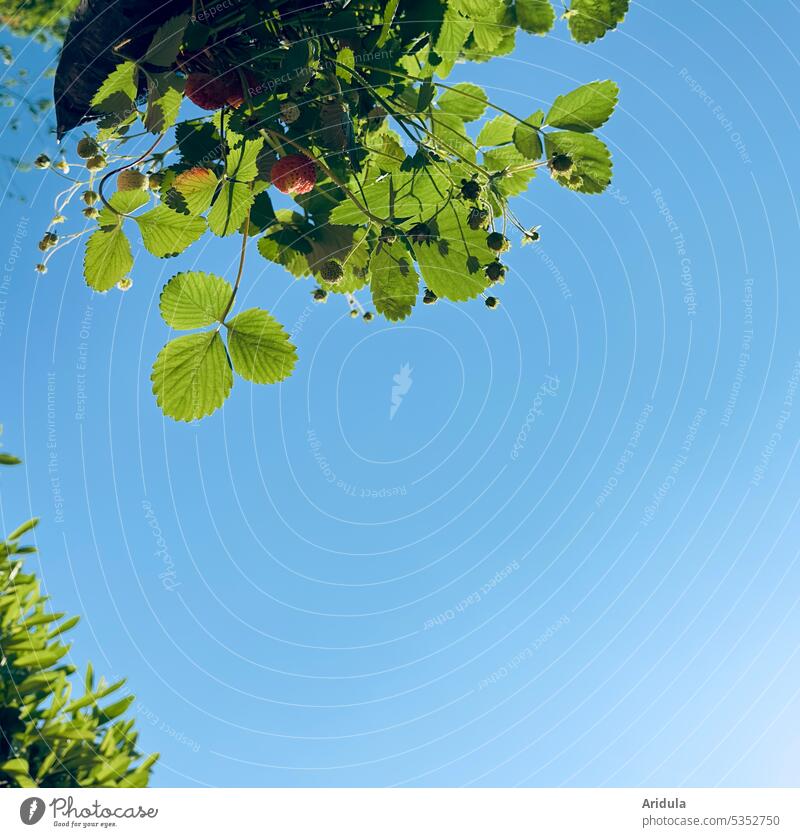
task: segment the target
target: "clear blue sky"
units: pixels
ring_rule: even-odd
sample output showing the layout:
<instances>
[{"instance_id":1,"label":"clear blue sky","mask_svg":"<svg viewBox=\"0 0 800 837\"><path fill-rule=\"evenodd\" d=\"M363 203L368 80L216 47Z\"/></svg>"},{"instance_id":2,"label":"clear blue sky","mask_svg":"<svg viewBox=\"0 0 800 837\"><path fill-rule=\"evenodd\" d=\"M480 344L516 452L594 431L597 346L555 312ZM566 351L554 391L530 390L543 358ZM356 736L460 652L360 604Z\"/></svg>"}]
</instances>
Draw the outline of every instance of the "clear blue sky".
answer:
<instances>
[{"instance_id":1,"label":"clear blue sky","mask_svg":"<svg viewBox=\"0 0 800 837\"><path fill-rule=\"evenodd\" d=\"M11 185L27 202L3 199L0 256L7 260L21 219L29 231L0 291L3 448L25 458L24 466L0 474L0 523L5 531L32 513L41 516L36 564L57 609L84 614L75 635L74 662L130 678L143 748L163 753L153 779L157 785L794 785L798 784L800 464L800 339L797 271L800 91L797 85L800 14L789 1L670 4L636 1L623 28L592 47L576 46L560 31L544 40L520 34L514 55L479 66L459 66L454 76L485 84L497 103L525 115L582 82L610 77L622 88L618 112L602 133L615 155L614 191L601 197L576 197L541 176L515 205L519 215L543 228L539 245L514 249L499 311L481 304L421 306L406 324L350 321L342 304L310 305L310 283L298 283L252 251L244 281L245 302L269 307L295 334L301 360L291 381L271 389L238 382L223 411L193 427L163 419L149 391L149 367L169 333L156 313L159 290L172 273L193 267L231 274L236 247L215 238L163 264L140 251L131 292L95 296L83 285L79 250L65 250L43 278L31 272L58 184L54 175L16 174ZM48 137L2 131L2 151L31 157L56 148ZM393 377L409 364L411 385L391 416ZM36 73L44 67L39 47L29 46L21 59Z\"/></svg>"}]
</instances>

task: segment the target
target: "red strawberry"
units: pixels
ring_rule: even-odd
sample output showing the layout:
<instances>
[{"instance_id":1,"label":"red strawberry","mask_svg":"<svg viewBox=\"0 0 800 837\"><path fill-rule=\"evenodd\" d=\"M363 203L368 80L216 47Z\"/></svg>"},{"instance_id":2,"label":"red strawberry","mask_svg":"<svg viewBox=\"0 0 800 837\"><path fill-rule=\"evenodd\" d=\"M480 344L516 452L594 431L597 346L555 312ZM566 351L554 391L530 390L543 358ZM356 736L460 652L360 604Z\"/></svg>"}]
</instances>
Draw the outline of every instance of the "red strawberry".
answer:
<instances>
[{"instance_id":1,"label":"red strawberry","mask_svg":"<svg viewBox=\"0 0 800 837\"><path fill-rule=\"evenodd\" d=\"M278 160L271 168L270 175L272 182L281 193L288 194L304 194L310 192L315 186L317 174L314 161L300 154L286 156Z\"/></svg>"},{"instance_id":2,"label":"red strawberry","mask_svg":"<svg viewBox=\"0 0 800 837\"><path fill-rule=\"evenodd\" d=\"M217 110L228 102L228 98L231 94L230 86L223 78L206 73L196 72L188 75L185 86L185 94L193 103L206 110Z\"/></svg>"}]
</instances>

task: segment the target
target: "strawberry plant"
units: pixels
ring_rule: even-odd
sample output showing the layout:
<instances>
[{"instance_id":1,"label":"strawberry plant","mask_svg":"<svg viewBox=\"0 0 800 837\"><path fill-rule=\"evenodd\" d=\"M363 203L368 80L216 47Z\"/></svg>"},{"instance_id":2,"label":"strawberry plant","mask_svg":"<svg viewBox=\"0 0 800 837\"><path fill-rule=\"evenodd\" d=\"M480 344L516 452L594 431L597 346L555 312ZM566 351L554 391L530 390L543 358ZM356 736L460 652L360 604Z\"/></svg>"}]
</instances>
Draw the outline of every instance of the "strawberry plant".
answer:
<instances>
[{"instance_id":1,"label":"strawberry plant","mask_svg":"<svg viewBox=\"0 0 800 837\"><path fill-rule=\"evenodd\" d=\"M207 11L201 1L170 0L155 12L132 0L113 3L119 15L99 15L107 0L97 0L80 10L67 35L56 79L58 131L82 130L69 187L56 200L56 220L72 200L84 200L83 214L94 223L86 235L83 266L87 284L98 292L130 288L134 267L130 237L136 234L153 257L175 259L206 235L238 239L238 266L231 280L203 272L178 270L161 291L160 312L167 327L184 333L167 342L153 363L153 395L166 415L188 422L216 411L229 395L236 376L262 385L286 380L296 364L296 351L282 325L265 308L236 309L236 299L252 256L272 261L293 277L314 279L313 300L342 299L355 316L405 320L418 302L465 302L481 296L492 310L507 272L501 260L516 235L525 244L539 240L538 228L520 219L510 204L541 171L561 187L587 194L601 193L611 181L611 154L596 132L616 108L618 89L612 81L594 81L557 97L546 113L516 114L492 103L480 85L445 81L457 61L483 61L512 52L518 29L542 36L557 24L550 0L358 0L312 4L271 0L217 5ZM562 18L576 42L590 43L618 25L628 10L628 0L574 0ZM85 233L59 234L49 229L41 241L43 273L54 253ZM276 191L294 199L293 208L272 204ZM104 71L94 90L86 91L86 77Z\"/></svg>"}]
</instances>

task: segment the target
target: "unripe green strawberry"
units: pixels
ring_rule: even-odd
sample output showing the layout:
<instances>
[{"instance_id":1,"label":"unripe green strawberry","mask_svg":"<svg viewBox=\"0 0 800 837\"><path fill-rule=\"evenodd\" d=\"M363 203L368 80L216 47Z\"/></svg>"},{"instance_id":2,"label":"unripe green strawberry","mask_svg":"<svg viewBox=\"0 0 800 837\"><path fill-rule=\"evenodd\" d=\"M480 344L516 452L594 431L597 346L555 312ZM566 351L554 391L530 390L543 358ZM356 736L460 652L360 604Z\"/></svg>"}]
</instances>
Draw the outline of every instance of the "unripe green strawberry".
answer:
<instances>
[{"instance_id":1,"label":"unripe green strawberry","mask_svg":"<svg viewBox=\"0 0 800 837\"><path fill-rule=\"evenodd\" d=\"M349 313L349 316L354 319L358 317L360 312L356 309L351 309Z\"/></svg>"},{"instance_id":2,"label":"unripe green strawberry","mask_svg":"<svg viewBox=\"0 0 800 837\"><path fill-rule=\"evenodd\" d=\"M327 298L327 291L321 288L316 288L312 293L312 297L315 303L322 303L326 302Z\"/></svg>"},{"instance_id":3,"label":"unripe green strawberry","mask_svg":"<svg viewBox=\"0 0 800 837\"><path fill-rule=\"evenodd\" d=\"M510 244L502 233L496 231L488 234L486 241L488 248L496 252L503 252L509 249Z\"/></svg>"},{"instance_id":4,"label":"unripe green strawberry","mask_svg":"<svg viewBox=\"0 0 800 837\"><path fill-rule=\"evenodd\" d=\"M81 198L86 205L92 205L96 203L99 199L99 194L92 190L87 190L82 193Z\"/></svg>"},{"instance_id":5,"label":"unripe green strawberry","mask_svg":"<svg viewBox=\"0 0 800 837\"><path fill-rule=\"evenodd\" d=\"M366 311L363 316L363 320L367 322L371 321L373 319L373 315L372 312Z\"/></svg>"},{"instance_id":6,"label":"unripe green strawberry","mask_svg":"<svg viewBox=\"0 0 800 837\"><path fill-rule=\"evenodd\" d=\"M104 169L106 165L106 161L104 157L98 154L87 159L86 165L87 171L94 172Z\"/></svg>"},{"instance_id":7,"label":"unripe green strawberry","mask_svg":"<svg viewBox=\"0 0 800 837\"><path fill-rule=\"evenodd\" d=\"M50 158L45 154L41 154L34 160L34 166L40 169L46 169L50 167L51 163Z\"/></svg>"},{"instance_id":8,"label":"unripe green strawberry","mask_svg":"<svg viewBox=\"0 0 800 837\"><path fill-rule=\"evenodd\" d=\"M500 306L500 300L493 296L490 296L485 299L485 304L487 308L494 309Z\"/></svg>"},{"instance_id":9,"label":"unripe green strawberry","mask_svg":"<svg viewBox=\"0 0 800 837\"><path fill-rule=\"evenodd\" d=\"M430 289L426 288L423 298L423 303L428 305L436 303L438 299L437 295Z\"/></svg>"},{"instance_id":10,"label":"unripe green strawberry","mask_svg":"<svg viewBox=\"0 0 800 837\"><path fill-rule=\"evenodd\" d=\"M88 206L82 210L82 214L89 219L95 219L99 217L99 211L96 207L92 206Z\"/></svg>"},{"instance_id":11,"label":"unripe green strawberry","mask_svg":"<svg viewBox=\"0 0 800 837\"><path fill-rule=\"evenodd\" d=\"M35 270L39 273L43 274L47 272L47 267L44 263L40 263L35 266Z\"/></svg>"},{"instance_id":12,"label":"unripe green strawberry","mask_svg":"<svg viewBox=\"0 0 800 837\"><path fill-rule=\"evenodd\" d=\"M150 174L148 179L149 183L149 188L153 191L157 191L160 189L164 179L163 173L159 172L155 172Z\"/></svg>"},{"instance_id":13,"label":"unripe green strawberry","mask_svg":"<svg viewBox=\"0 0 800 837\"><path fill-rule=\"evenodd\" d=\"M285 100L281 104L280 108L282 121L287 125L294 124L300 116L300 110L296 103L289 100Z\"/></svg>"},{"instance_id":14,"label":"unripe green strawberry","mask_svg":"<svg viewBox=\"0 0 800 837\"><path fill-rule=\"evenodd\" d=\"M342 265L338 260L330 259L322 264L320 268L320 276L322 280L331 284L336 284L343 278L344 272Z\"/></svg>"},{"instance_id":15,"label":"unripe green strawberry","mask_svg":"<svg viewBox=\"0 0 800 837\"><path fill-rule=\"evenodd\" d=\"M117 177L117 188L121 191L130 191L143 190L147 189L148 181L147 176L135 169L129 169L121 171Z\"/></svg>"},{"instance_id":16,"label":"unripe green strawberry","mask_svg":"<svg viewBox=\"0 0 800 837\"><path fill-rule=\"evenodd\" d=\"M78 141L76 150L79 157L83 159L88 159L99 154L99 148L95 140L89 137L84 137Z\"/></svg>"}]
</instances>

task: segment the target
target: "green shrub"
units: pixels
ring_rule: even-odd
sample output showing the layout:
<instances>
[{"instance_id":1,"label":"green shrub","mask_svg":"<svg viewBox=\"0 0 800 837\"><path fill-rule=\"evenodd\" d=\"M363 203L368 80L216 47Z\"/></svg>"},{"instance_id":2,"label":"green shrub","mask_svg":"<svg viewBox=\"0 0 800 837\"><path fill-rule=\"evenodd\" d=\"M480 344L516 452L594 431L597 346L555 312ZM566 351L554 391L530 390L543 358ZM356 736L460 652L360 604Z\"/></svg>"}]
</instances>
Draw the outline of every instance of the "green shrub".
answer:
<instances>
[{"instance_id":1,"label":"green shrub","mask_svg":"<svg viewBox=\"0 0 800 837\"><path fill-rule=\"evenodd\" d=\"M137 736L133 720L123 718L135 696L123 691L125 680L110 684L101 679L96 683L89 663L81 696L74 687L76 667L66 662L70 648L63 635L77 624L79 617L66 618L64 613L52 612L34 574L23 572L24 555L36 551L34 546L20 544L20 539L38 523L35 518L20 526L0 544L0 787L146 787L157 754L142 758L136 747ZM3 453L0 464L16 464L18 460Z\"/></svg>"}]
</instances>

